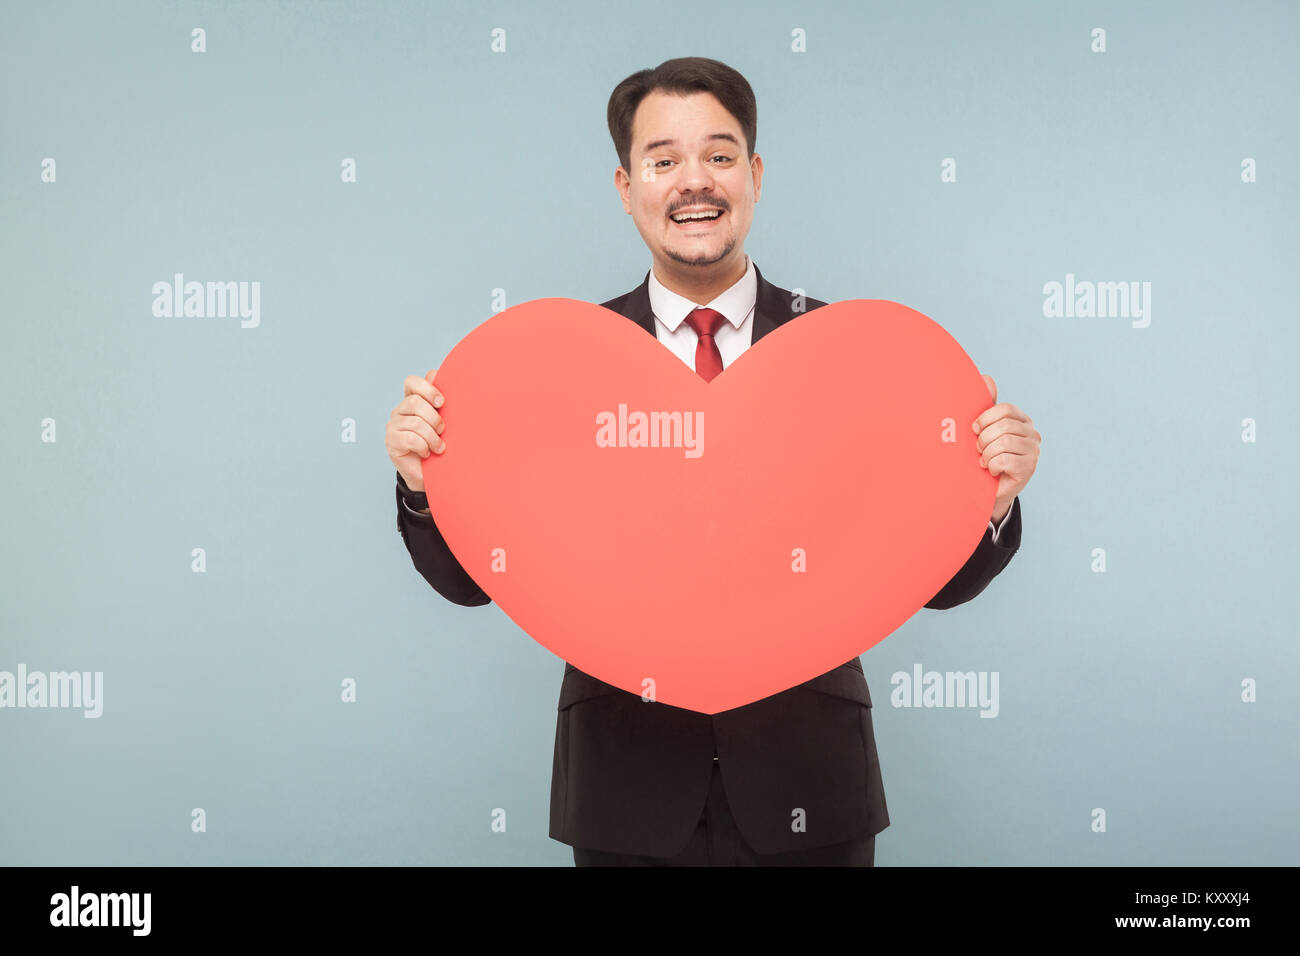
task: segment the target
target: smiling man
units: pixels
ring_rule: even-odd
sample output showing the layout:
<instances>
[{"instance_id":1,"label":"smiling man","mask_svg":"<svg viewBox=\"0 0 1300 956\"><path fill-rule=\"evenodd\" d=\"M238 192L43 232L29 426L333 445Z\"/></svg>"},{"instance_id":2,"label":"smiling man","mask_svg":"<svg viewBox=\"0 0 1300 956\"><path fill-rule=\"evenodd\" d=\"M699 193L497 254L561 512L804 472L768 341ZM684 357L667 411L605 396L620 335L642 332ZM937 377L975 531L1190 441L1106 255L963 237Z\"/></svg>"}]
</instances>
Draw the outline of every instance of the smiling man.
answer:
<instances>
[{"instance_id":1,"label":"smiling man","mask_svg":"<svg viewBox=\"0 0 1300 956\"><path fill-rule=\"evenodd\" d=\"M621 163L614 177L621 199L652 255L655 280L678 296L708 303L742 279L749 263L743 246L761 190L762 160L756 155L750 158L748 145L755 133L755 116L741 89L723 91L740 100L743 118L737 118L710 92L687 94L656 89L639 97L642 85L625 81L611 97L607 118Z\"/></svg>"},{"instance_id":2,"label":"smiling man","mask_svg":"<svg viewBox=\"0 0 1300 956\"><path fill-rule=\"evenodd\" d=\"M874 865L875 836L889 824L871 714L872 703L859 658L800 685L714 716L643 700L566 664L559 697L551 789L550 837L571 845L577 865ZM683 57L631 75L614 88L606 116L619 161L614 183L652 257L651 269L637 288L602 305L638 324L708 381L768 332L825 302L792 294L766 281L743 249L761 191L762 160L756 153L756 103L751 87L740 73L713 59ZM445 451L443 413L454 415L455 397L440 394L430 373L409 377L388 425L385 444L397 471L398 526L416 569L445 599L467 607L492 600L455 559L430 515L422 482L421 459ZM926 607L949 608L977 597L1016 554L1022 533L1018 496L1036 467L1041 436L1018 407L995 403L971 423L984 466L1000 479L989 526L973 554ZM718 508L729 508L727 488L712 489ZM985 375L994 403L997 386Z\"/></svg>"}]
</instances>

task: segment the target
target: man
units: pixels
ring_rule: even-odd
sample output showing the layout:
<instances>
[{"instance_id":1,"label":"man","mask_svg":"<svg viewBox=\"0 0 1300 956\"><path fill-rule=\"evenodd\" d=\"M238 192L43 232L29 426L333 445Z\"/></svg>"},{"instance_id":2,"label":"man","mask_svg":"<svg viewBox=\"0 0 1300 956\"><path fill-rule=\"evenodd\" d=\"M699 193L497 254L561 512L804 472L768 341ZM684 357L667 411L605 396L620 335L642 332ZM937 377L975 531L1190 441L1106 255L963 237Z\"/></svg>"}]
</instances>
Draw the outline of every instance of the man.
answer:
<instances>
[{"instance_id":1,"label":"man","mask_svg":"<svg viewBox=\"0 0 1300 956\"><path fill-rule=\"evenodd\" d=\"M856 659L794 688L713 716L644 700L566 665L558 706L550 810L550 837L572 845L577 865L873 865L875 835L889 824L872 723L870 698L860 662ZM767 282L742 248L761 189L762 159L755 153L756 107L751 87L739 73L714 60L684 57L634 74L618 85L609 100L608 123L620 161L614 180L623 204L652 254L652 267L639 287L602 305L636 322L708 380L716 376L765 333L824 302L796 296ZM453 557L427 508L420 461L444 450L442 409L456 400L433 387L434 372L409 378L388 426L387 447L398 472L398 526L416 568L443 597L462 606L483 605L492 600ZM926 607L948 608L972 599L1006 566L1020 544L1021 522L1017 496L1036 467L1040 435L1015 405L994 404L973 423L984 466L1000 479L988 530L968 561ZM997 386L985 375L995 402Z\"/></svg>"}]
</instances>

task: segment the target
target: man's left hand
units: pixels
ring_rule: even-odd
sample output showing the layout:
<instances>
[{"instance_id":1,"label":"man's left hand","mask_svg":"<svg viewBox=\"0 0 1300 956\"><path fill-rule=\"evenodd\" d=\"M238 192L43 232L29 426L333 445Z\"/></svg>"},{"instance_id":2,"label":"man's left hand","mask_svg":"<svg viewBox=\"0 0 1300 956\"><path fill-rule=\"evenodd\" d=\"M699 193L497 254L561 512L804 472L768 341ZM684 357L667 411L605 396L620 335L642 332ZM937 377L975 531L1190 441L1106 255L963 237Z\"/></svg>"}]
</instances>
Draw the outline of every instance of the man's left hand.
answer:
<instances>
[{"instance_id":1,"label":"man's left hand","mask_svg":"<svg viewBox=\"0 0 1300 956\"><path fill-rule=\"evenodd\" d=\"M982 374L994 403L974 421L972 427L977 436L977 445L981 453L980 464L999 478L994 507L991 520L997 523L1007 514L1015 498L1023 489L1035 471L1039 456L1041 435L1033 426L1032 420L1013 404L997 402L997 386L991 375Z\"/></svg>"}]
</instances>

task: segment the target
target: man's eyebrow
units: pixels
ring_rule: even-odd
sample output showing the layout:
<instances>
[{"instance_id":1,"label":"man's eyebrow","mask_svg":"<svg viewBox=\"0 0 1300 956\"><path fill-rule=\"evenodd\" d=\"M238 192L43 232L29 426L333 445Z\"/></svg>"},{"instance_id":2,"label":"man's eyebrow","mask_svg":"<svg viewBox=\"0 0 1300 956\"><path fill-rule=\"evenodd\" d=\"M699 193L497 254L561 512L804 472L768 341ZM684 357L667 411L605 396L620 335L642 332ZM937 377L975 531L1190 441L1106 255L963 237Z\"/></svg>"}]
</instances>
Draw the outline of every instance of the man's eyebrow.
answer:
<instances>
[{"instance_id":1,"label":"man's eyebrow","mask_svg":"<svg viewBox=\"0 0 1300 956\"><path fill-rule=\"evenodd\" d=\"M663 146L676 146L678 142L674 139L660 139L647 144L644 148L643 152L649 152ZM706 142L711 142L717 140L727 140L739 148L740 144L738 140L734 135L727 133L715 133L706 138Z\"/></svg>"}]
</instances>

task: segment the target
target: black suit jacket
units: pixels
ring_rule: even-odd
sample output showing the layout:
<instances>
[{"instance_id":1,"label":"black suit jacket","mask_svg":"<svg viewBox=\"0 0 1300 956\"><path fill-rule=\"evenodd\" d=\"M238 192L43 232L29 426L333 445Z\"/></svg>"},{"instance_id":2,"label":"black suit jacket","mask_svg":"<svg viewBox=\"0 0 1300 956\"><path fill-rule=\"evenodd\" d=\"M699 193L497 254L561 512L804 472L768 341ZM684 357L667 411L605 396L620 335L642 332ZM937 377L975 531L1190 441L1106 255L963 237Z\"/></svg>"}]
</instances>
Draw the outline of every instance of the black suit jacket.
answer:
<instances>
[{"instance_id":1,"label":"black suit jacket","mask_svg":"<svg viewBox=\"0 0 1300 956\"><path fill-rule=\"evenodd\" d=\"M669 857L685 847L702 813L716 755L727 799L742 836L760 854L808 849L876 834L890 825L872 724L872 703L858 658L782 693L711 716L642 699L566 664L558 702L551 788L549 836L572 846L622 853ZM467 606L488 604L491 599L456 561L430 515L411 516L402 505L403 496L423 507L398 476L398 526L416 569L448 601ZM1017 498L995 544L988 529L969 559L925 607L944 609L972 600L1002 571L1020 546L1020 506ZM765 281L758 269L752 344L786 321L827 303L794 295ZM648 295L649 271L639 287L602 305L636 322L652 336L657 336ZM792 826L802 810L803 830Z\"/></svg>"}]
</instances>

